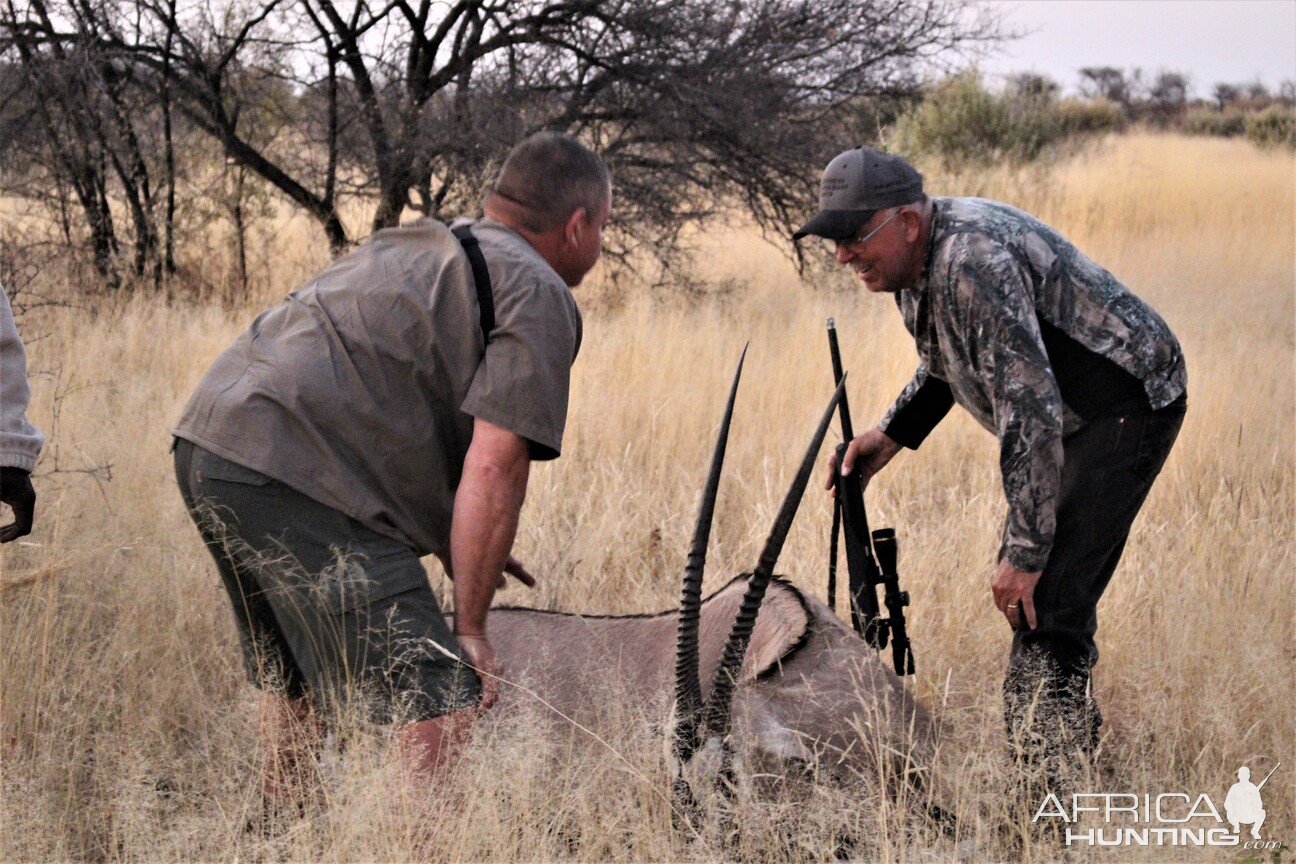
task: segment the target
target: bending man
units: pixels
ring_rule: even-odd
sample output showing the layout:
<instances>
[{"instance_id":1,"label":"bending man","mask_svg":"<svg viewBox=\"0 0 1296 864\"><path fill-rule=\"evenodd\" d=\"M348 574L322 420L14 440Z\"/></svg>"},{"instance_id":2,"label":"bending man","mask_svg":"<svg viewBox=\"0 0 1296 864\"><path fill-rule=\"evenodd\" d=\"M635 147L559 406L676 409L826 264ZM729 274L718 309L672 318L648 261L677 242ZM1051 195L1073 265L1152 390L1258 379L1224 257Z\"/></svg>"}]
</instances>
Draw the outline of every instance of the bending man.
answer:
<instances>
[{"instance_id":1,"label":"bending man","mask_svg":"<svg viewBox=\"0 0 1296 864\"><path fill-rule=\"evenodd\" d=\"M581 341L581 320L572 292L600 256L612 198L604 161L569 136L541 132L513 148L484 204L485 218L469 223L465 239L431 219L381 231L266 312L218 359L195 391L174 431L176 471L184 499L214 557L230 598L250 681L264 691L265 741L272 753L265 789L273 799L295 768L291 729L321 707L327 713L355 694L374 721L401 724L415 770L435 769L464 741L474 716L495 701L500 667L488 639L487 610L504 571L535 584L511 553L532 462L559 457L565 424L570 370ZM444 623L419 557L437 554L454 582L454 633ZM482 274L467 254L475 240L485 262Z\"/></svg>"},{"instance_id":2,"label":"bending man","mask_svg":"<svg viewBox=\"0 0 1296 864\"><path fill-rule=\"evenodd\" d=\"M1098 658L1096 606L1119 560L1130 528L1178 433L1186 407L1186 374L1182 350L1168 326L1151 308L1049 226L1005 204L974 198L928 198L919 173L900 157L861 146L838 155L823 172L819 211L795 236L818 235L833 244L837 262L855 270L867 291L893 294L921 359L915 375L877 426L851 441L839 470L868 482L902 447L917 448L956 401L997 438L1008 516L990 585L995 604L1014 632L1005 683L1006 713L1012 742L1030 757L1095 748L1101 718L1091 691L1090 673Z\"/></svg>"}]
</instances>

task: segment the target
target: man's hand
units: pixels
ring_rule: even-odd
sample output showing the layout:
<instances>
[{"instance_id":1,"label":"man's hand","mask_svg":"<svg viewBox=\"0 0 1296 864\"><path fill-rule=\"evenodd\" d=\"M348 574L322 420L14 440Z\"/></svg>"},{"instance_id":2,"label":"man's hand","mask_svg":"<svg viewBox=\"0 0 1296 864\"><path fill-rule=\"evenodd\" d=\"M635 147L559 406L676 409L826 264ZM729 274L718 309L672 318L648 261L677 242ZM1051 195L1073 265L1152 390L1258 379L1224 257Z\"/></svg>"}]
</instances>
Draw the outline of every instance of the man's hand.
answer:
<instances>
[{"instance_id":1,"label":"man's hand","mask_svg":"<svg viewBox=\"0 0 1296 864\"><path fill-rule=\"evenodd\" d=\"M854 438L848 445L841 468L841 473L848 476L858 469L861 487L866 488L871 478L883 469L902 447L880 430L875 428L869 430ZM835 491L836 476L839 468L835 448L828 458L824 486L825 490Z\"/></svg>"},{"instance_id":2,"label":"man's hand","mask_svg":"<svg viewBox=\"0 0 1296 864\"><path fill-rule=\"evenodd\" d=\"M15 521L8 525L0 526L0 543L7 543L20 537L30 534L33 525L36 494L30 480L30 473L22 468L11 467L0 467L0 502L8 505L13 509Z\"/></svg>"},{"instance_id":3,"label":"man's hand","mask_svg":"<svg viewBox=\"0 0 1296 864\"><path fill-rule=\"evenodd\" d=\"M483 712L491 708L497 702L499 690L499 679L502 675L503 669L493 648L484 634L469 634L457 633L456 638L470 666L479 673L482 692L482 697L479 707Z\"/></svg>"},{"instance_id":4,"label":"man's hand","mask_svg":"<svg viewBox=\"0 0 1296 864\"><path fill-rule=\"evenodd\" d=\"M1040 571L1032 572L1020 570L1014 566L1005 558L1000 563L991 583L995 605L1004 615L1013 631L1022 629L1023 620L1029 629L1035 629L1037 625L1036 615L1033 603L1033 593L1041 575Z\"/></svg>"}]
</instances>

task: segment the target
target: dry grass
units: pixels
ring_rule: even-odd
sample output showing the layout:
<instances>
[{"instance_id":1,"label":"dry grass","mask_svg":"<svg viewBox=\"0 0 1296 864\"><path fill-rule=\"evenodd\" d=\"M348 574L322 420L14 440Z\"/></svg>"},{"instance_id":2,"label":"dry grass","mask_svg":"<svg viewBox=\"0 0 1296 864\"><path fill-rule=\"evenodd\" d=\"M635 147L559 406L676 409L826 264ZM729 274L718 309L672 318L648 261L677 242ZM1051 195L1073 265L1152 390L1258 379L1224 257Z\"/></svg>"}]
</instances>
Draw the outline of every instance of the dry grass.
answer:
<instances>
[{"instance_id":1,"label":"dry grass","mask_svg":"<svg viewBox=\"0 0 1296 864\"><path fill-rule=\"evenodd\" d=\"M887 801L822 787L796 808L759 797L739 802L740 848L671 831L659 745L649 734L618 736L619 759L595 743L569 748L528 733L526 718L495 718L464 765L455 788L401 796L382 767L382 736L363 732L327 765L326 807L268 838L242 831L255 798L256 750L252 694L242 683L226 601L176 493L166 452L169 424L212 359L255 314L138 301L97 317L66 310L29 324L49 335L32 346L36 422L54 434L42 465L37 533L3 552L0 735L4 772L0 858L16 859L589 860L831 859L840 836L857 840L856 854L887 860L949 860L955 846ZM1121 790L1207 792L1220 802L1239 764L1286 762L1266 788L1266 836L1296 843L1293 663L1293 230L1294 160L1234 141L1131 136L1041 174L929 180L929 188L997 196L1040 214L1154 304L1180 336L1189 358L1190 409L1181 439L1143 513L1101 609L1099 687L1108 719L1105 766ZM563 460L536 470L517 550L543 581L527 603L604 614L671 607L701 474L731 367L745 339L752 345L713 541L711 586L752 564L797 455L830 391L822 319L838 317L858 422L877 416L911 373L914 349L889 301L860 295L835 274L815 289L801 282L779 252L740 226L699 238L698 269L730 288L691 308L663 297L590 304ZM957 810L993 829L1030 817L1006 809L998 689L1009 637L989 598L988 579L1003 509L993 439L956 411L918 453L902 456L869 491L874 524L898 524L919 672L913 686L942 722ZM812 494L789 541L780 566L801 587L822 595L829 507ZM266 299L321 259L315 236L299 226L279 226ZM1222 854L1102 850L1102 860L1221 860ZM975 859L994 860L1010 854L987 832ZM76 472L111 464L111 480ZM597 282L584 289L588 301L611 293ZM658 718L625 718L627 731Z\"/></svg>"}]
</instances>

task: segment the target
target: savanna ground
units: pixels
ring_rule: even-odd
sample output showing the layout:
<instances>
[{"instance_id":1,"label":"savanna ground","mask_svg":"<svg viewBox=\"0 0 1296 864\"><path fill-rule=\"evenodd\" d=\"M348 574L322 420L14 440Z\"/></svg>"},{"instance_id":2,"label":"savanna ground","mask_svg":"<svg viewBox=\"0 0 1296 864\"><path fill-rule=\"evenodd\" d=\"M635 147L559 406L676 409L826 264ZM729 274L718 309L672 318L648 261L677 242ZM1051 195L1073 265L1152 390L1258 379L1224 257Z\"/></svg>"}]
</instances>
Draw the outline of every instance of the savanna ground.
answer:
<instances>
[{"instance_id":1,"label":"savanna ground","mask_svg":"<svg viewBox=\"0 0 1296 864\"><path fill-rule=\"evenodd\" d=\"M325 259L313 231L286 221L264 242L261 297L239 309L139 300L96 313L59 309L26 318L35 396L32 417L52 437L37 475L37 532L2 551L2 859L300 860L826 860L852 840L855 855L884 861L951 860L956 846L919 817L866 790L823 787L793 806L739 796L737 848L672 829L660 739L626 732L601 745L577 735L572 746L539 740L524 723L488 721L450 789L403 794L381 756L387 744L377 730L352 729L345 751L331 750L316 792L323 804L269 837L243 830L257 800L254 695L243 683L225 596L175 491L167 452L169 428L198 377L257 311ZM1002 198L1041 215L1153 304L1181 337L1189 360L1190 408L1180 441L1143 512L1101 610L1099 692L1107 719L1102 766L1119 791L1208 793L1219 803L1242 763L1259 772L1284 761L1265 790L1266 836L1296 847L1293 663L1293 287L1296 172L1290 152L1263 152L1239 141L1129 135L1044 169L991 171L964 178L928 177L930 190ZM877 417L912 372L914 350L889 299L861 295L840 273L806 284L777 250L740 225L698 238L697 270L717 289L701 298L621 295L604 275L583 288L587 335L576 370L564 458L535 470L516 551L542 579L535 593L503 595L508 602L589 613L645 612L673 606L710 441L733 364L745 340L752 342L712 543L708 591L753 563L797 458L830 391L823 319L837 316L858 424ZM980 833L973 860L1056 857L1056 847L1003 843L1032 814L1007 807L999 689L1009 636L987 586L1003 511L994 440L956 410L918 452L903 455L869 489L873 525L897 525L919 673L910 686L942 724L945 777L970 833ZM779 566L802 589L824 596L828 499L809 493ZM1132 849L1072 850L1070 860L1242 860L1244 850ZM111 464L111 478L75 472ZM661 718L626 718L627 731Z\"/></svg>"}]
</instances>

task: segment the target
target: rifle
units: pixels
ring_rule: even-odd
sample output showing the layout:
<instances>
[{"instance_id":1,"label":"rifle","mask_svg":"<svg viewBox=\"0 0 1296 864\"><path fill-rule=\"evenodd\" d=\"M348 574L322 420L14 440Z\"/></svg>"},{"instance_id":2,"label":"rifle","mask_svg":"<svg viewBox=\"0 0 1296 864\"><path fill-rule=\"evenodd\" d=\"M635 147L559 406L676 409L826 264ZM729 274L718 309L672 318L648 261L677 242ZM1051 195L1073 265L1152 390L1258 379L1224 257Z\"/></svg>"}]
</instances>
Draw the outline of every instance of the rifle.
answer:
<instances>
[{"instance_id":1,"label":"rifle","mask_svg":"<svg viewBox=\"0 0 1296 864\"><path fill-rule=\"evenodd\" d=\"M835 478L836 491L829 563L829 606L835 606L836 582L837 537L840 529L845 540L849 587L851 623L871 647L880 650L891 644L894 670L898 676L914 674L914 660L905 622L904 609L910 603L907 591L901 591L896 567L897 549L895 530L888 528L870 532L861 487L856 476L846 477L838 472ZM838 406L843 442L836 449L839 466L854 435L846 394L843 390ZM835 383L839 384L844 376L834 317L827 318L827 330ZM881 617L876 590L882 585L888 617Z\"/></svg>"}]
</instances>

